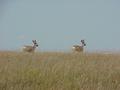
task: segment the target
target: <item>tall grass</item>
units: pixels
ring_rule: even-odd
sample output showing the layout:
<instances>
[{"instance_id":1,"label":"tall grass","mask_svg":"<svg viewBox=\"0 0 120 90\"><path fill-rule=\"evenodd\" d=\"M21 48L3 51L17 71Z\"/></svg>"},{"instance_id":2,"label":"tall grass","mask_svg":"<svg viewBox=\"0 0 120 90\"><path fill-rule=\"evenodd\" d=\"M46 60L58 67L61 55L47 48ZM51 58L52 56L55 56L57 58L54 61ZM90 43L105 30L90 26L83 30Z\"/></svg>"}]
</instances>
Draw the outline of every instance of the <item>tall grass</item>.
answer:
<instances>
[{"instance_id":1,"label":"tall grass","mask_svg":"<svg viewBox=\"0 0 120 90\"><path fill-rule=\"evenodd\" d=\"M114 54L110 54L106 55L102 54L88 54L68 53L51 52L41 53L36 53L32 54L15 52L0 52L0 90L120 90L120 55Z\"/></svg>"}]
</instances>

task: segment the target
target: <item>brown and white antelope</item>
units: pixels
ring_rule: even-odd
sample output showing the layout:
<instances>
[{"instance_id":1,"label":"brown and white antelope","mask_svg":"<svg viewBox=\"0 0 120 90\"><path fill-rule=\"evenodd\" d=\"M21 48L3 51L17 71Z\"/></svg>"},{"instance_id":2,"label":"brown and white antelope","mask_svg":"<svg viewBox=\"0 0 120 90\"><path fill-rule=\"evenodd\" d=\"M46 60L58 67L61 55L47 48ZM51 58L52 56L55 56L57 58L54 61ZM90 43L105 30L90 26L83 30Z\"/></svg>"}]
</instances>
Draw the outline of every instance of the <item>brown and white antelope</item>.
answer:
<instances>
[{"instance_id":1,"label":"brown and white antelope","mask_svg":"<svg viewBox=\"0 0 120 90\"><path fill-rule=\"evenodd\" d=\"M26 52L30 52L30 53L35 51L36 47L38 47L38 45L36 41L37 40L32 40L33 44L33 46L26 45L23 47L23 51Z\"/></svg>"},{"instance_id":2,"label":"brown and white antelope","mask_svg":"<svg viewBox=\"0 0 120 90\"><path fill-rule=\"evenodd\" d=\"M72 49L74 50L72 51L79 52L83 52L84 50L84 46L86 46L85 41L83 40L81 40L81 44L83 45L73 45Z\"/></svg>"}]
</instances>

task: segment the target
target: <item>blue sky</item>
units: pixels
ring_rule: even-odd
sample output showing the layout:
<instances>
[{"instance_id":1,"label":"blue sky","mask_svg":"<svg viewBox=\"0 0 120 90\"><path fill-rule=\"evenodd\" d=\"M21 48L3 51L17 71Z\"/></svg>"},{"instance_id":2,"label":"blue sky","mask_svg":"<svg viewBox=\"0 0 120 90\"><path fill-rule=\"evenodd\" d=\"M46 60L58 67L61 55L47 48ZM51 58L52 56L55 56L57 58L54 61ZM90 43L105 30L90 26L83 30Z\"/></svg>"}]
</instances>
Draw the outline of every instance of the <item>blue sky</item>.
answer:
<instances>
[{"instance_id":1,"label":"blue sky","mask_svg":"<svg viewBox=\"0 0 120 90\"><path fill-rule=\"evenodd\" d=\"M86 48L87 51L102 50L120 50L120 1L118 0L7 0L3 0L4 2L1 0L0 3L0 49L3 50L17 50L23 46L24 45L29 45L32 43L31 40L36 39L38 42L39 46L39 50L54 51L65 50L70 50L73 44L80 44L80 39L85 39L87 45Z\"/></svg>"}]
</instances>

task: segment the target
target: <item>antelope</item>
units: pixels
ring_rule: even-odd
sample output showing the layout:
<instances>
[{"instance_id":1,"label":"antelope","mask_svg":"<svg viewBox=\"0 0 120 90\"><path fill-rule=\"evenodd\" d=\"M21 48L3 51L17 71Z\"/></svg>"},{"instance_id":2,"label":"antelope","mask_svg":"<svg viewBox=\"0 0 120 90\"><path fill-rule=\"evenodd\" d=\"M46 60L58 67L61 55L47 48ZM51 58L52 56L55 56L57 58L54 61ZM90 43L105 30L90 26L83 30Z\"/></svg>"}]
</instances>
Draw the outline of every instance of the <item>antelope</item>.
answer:
<instances>
[{"instance_id":1,"label":"antelope","mask_svg":"<svg viewBox=\"0 0 120 90\"><path fill-rule=\"evenodd\" d=\"M36 41L37 40L32 40L33 44L33 46L26 45L23 47L23 51L26 52L30 52L30 53L35 51L36 47L38 47L38 45Z\"/></svg>"},{"instance_id":2,"label":"antelope","mask_svg":"<svg viewBox=\"0 0 120 90\"><path fill-rule=\"evenodd\" d=\"M73 51L79 52L83 52L84 50L84 46L86 46L85 41L83 40L81 40L81 44L83 45L73 45L73 48L72 46Z\"/></svg>"}]
</instances>

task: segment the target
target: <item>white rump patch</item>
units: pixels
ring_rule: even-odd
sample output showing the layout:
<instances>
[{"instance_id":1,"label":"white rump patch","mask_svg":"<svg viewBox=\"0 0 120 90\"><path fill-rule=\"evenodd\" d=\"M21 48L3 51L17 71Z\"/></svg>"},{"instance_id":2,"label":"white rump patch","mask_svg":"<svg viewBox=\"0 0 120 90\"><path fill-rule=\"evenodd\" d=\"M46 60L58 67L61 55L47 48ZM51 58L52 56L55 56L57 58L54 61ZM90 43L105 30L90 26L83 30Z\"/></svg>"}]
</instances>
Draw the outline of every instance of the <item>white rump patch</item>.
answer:
<instances>
[{"instance_id":1,"label":"white rump patch","mask_svg":"<svg viewBox=\"0 0 120 90\"><path fill-rule=\"evenodd\" d=\"M75 49L74 45L72 48L73 49Z\"/></svg>"},{"instance_id":2,"label":"white rump patch","mask_svg":"<svg viewBox=\"0 0 120 90\"><path fill-rule=\"evenodd\" d=\"M23 49L27 48L25 47L24 45Z\"/></svg>"}]
</instances>

